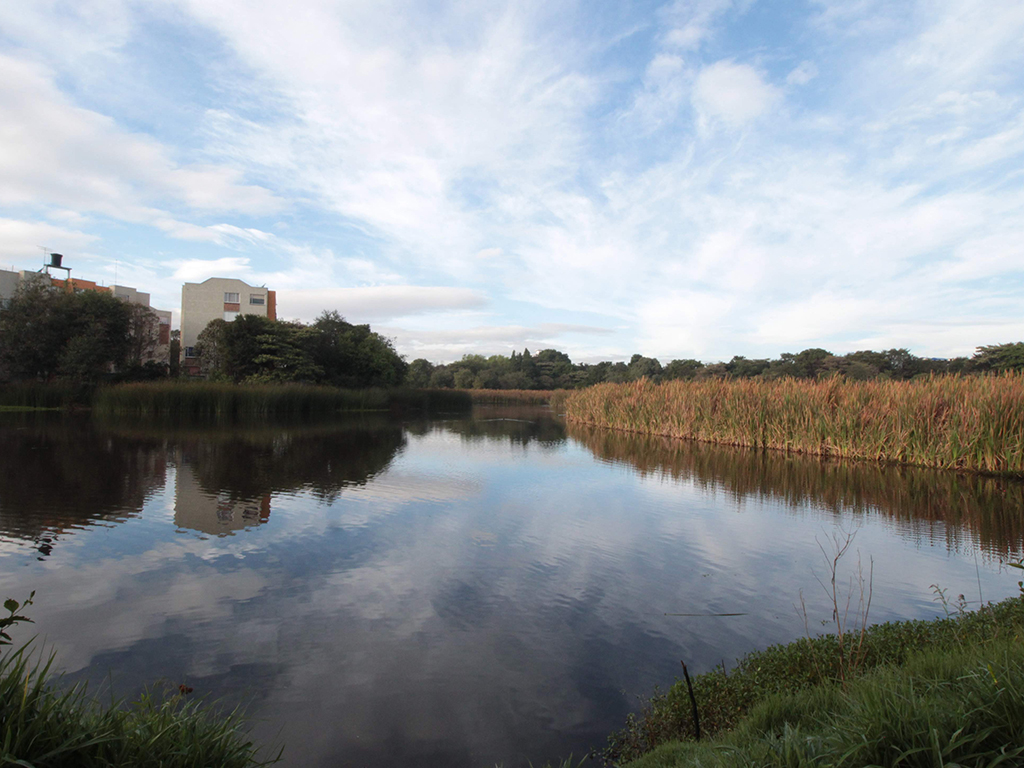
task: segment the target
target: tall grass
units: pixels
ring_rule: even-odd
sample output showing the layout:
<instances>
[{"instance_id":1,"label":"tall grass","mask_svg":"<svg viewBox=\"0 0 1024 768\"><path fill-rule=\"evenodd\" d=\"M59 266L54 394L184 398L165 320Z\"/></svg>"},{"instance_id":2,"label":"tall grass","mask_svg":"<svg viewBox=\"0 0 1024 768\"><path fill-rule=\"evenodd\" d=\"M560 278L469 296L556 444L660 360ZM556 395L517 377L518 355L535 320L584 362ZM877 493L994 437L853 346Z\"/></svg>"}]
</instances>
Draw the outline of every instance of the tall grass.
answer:
<instances>
[{"instance_id":1,"label":"tall grass","mask_svg":"<svg viewBox=\"0 0 1024 768\"><path fill-rule=\"evenodd\" d=\"M270 764L257 758L257 748L245 736L238 711L216 715L178 694L162 698L148 693L129 706L117 702L106 706L90 698L82 685L63 689L51 674L52 658L33 660L26 646L0 657L0 765L37 766L41 768L198 768L203 765L236 768Z\"/></svg>"},{"instance_id":2,"label":"tall grass","mask_svg":"<svg viewBox=\"0 0 1024 768\"><path fill-rule=\"evenodd\" d=\"M125 384L99 389L93 401L93 412L101 416L125 416L182 420L252 421L270 417L307 418L345 412L413 409L468 410L472 403L465 393L443 390L397 390L375 389L350 390L331 387L293 384L271 385L240 385L212 382L157 382Z\"/></svg>"},{"instance_id":3,"label":"tall grass","mask_svg":"<svg viewBox=\"0 0 1024 768\"><path fill-rule=\"evenodd\" d=\"M485 404L514 405L518 404L527 405L541 405L548 404L552 398L565 390L512 390L490 389L473 389L467 390L474 403Z\"/></svg>"},{"instance_id":4,"label":"tall grass","mask_svg":"<svg viewBox=\"0 0 1024 768\"><path fill-rule=\"evenodd\" d=\"M711 768L860 768L864 766L899 766L903 768L933 768L937 766L1019 766L1024 763L1024 647L1019 640L1005 639L986 647L927 651L900 668L882 668L858 680L846 690L828 684L792 695L773 696L759 704L733 733L706 744L678 743L666 745L645 757L628 764L630 768L674 768L684 766Z\"/></svg>"},{"instance_id":5,"label":"tall grass","mask_svg":"<svg viewBox=\"0 0 1024 768\"><path fill-rule=\"evenodd\" d=\"M892 462L947 469L961 469L997 474L1024 475L1024 373L1009 373L1004 375L971 377L939 376L908 382L886 380L850 381L841 378L813 381L784 378L772 381L711 379L654 384L646 380L624 384L603 384L570 393L563 404L568 421L643 433L792 452Z\"/></svg>"},{"instance_id":6,"label":"tall grass","mask_svg":"<svg viewBox=\"0 0 1024 768\"><path fill-rule=\"evenodd\" d=\"M747 654L733 670L718 669L692 678L703 733L713 737L738 727L757 707L780 696L839 683L843 658L836 635L823 635ZM1024 635L1024 597L1016 597L979 610L932 621L900 621L869 626L864 633L862 671L904 667L925 650L954 654L965 649L983 649L1008 639L1020 646ZM628 717L626 727L612 735L603 756L608 763L620 764L633 760L665 743L694 738L690 699L683 684L677 681L666 693L654 695L639 714ZM1018 684L1024 686L1024 666L1018 670ZM677 764L644 761L643 765ZM858 641L847 635L848 644Z\"/></svg>"},{"instance_id":7,"label":"tall grass","mask_svg":"<svg viewBox=\"0 0 1024 768\"><path fill-rule=\"evenodd\" d=\"M0 408L7 409L66 409L79 402L82 392L81 388L67 383L21 382L0 384Z\"/></svg>"}]
</instances>

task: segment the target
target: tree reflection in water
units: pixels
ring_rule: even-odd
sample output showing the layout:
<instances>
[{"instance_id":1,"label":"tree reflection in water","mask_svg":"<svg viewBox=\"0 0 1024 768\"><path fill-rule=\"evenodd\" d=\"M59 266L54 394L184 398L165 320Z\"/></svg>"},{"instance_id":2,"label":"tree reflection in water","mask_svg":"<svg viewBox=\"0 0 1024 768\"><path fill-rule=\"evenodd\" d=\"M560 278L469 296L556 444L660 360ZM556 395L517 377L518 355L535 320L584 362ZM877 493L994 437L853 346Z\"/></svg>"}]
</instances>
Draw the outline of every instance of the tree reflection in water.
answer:
<instances>
[{"instance_id":1,"label":"tree reflection in water","mask_svg":"<svg viewBox=\"0 0 1024 768\"><path fill-rule=\"evenodd\" d=\"M179 526L217 535L267 522L273 493L307 491L327 504L336 499L344 487L364 484L385 469L406 443L401 425L385 418L346 419L319 425L244 427L176 428L170 425L98 426L86 419L56 416L4 418L0 425L0 536L21 543L31 542L46 556L64 531L98 523L120 522L139 513L148 497L165 486L167 465L177 467L176 520Z\"/></svg>"},{"instance_id":2,"label":"tree reflection in water","mask_svg":"<svg viewBox=\"0 0 1024 768\"><path fill-rule=\"evenodd\" d=\"M162 441L157 439L130 439L97 432L87 419L48 414L4 414L0 427L0 538L34 546L39 550L41 558L50 554L58 540L68 531L99 523L121 522L140 513L147 498L165 484L167 453Z\"/></svg>"}]
</instances>

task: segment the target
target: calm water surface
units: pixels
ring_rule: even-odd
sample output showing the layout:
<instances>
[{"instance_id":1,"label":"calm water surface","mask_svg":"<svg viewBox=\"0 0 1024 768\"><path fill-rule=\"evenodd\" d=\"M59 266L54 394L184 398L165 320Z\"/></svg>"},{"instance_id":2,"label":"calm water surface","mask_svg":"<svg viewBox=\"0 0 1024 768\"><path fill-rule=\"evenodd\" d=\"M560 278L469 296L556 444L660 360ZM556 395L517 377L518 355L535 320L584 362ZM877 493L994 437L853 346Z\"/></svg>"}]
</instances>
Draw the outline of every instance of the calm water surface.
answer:
<instances>
[{"instance_id":1,"label":"calm water surface","mask_svg":"<svg viewBox=\"0 0 1024 768\"><path fill-rule=\"evenodd\" d=\"M52 643L69 678L127 695L159 680L248 708L257 741L285 746L285 766L519 766L599 747L643 695L674 680L681 659L698 672L805 632L796 608L802 591L814 631L831 613L817 580L827 574L819 546L837 532L856 533L843 567L847 579L860 559L874 562L873 621L939 615L931 584L976 602L1014 595L1017 581L1003 564L1022 548L1024 489L1013 482L766 454L562 426L544 410L489 408L465 418L407 422L368 418L316 426L221 429L100 426L79 419L0 416L0 591L15 598L37 590L33 630ZM666 613L746 613L730 618L670 616Z\"/></svg>"}]
</instances>

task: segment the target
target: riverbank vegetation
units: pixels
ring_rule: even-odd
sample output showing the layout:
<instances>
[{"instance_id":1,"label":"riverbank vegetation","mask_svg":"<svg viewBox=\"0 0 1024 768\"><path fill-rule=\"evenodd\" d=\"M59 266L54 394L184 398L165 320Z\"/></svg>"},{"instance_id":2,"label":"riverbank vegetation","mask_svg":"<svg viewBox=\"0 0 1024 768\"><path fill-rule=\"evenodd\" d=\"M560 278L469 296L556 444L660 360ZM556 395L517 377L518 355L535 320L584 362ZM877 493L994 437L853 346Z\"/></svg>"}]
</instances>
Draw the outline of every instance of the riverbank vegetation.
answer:
<instances>
[{"instance_id":1,"label":"riverbank vegetation","mask_svg":"<svg viewBox=\"0 0 1024 768\"><path fill-rule=\"evenodd\" d=\"M466 411L473 405L468 394L460 391L368 388L359 389L293 384L256 384L237 386L228 382L167 381L162 382L125 384L98 389L92 403L94 413L101 417L120 416L178 420L250 421L269 417L306 418L344 412L371 411Z\"/></svg>"},{"instance_id":2,"label":"riverbank vegetation","mask_svg":"<svg viewBox=\"0 0 1024 768\"><path fill-rule=\"evenodd\" d=\"M831 683L795 694L773 696L760 703L734 731L710 742L669 743L628 764L629 768L674 768L693 765L708 768L782 768L823 765L852 768L869 765L930 768L937 765L1020 765L1024 758L1021 724L1024 720L1024 646L1019 639L1001 639L981 648L925 651L902 667L884 667L854 682L845 689Z\"/></svg>"},{"instance_id":3,"label":"riverbank vegetation","mask_svg":"<svg viewBox=\"0 0 1024 768\"><path fill-rule=\"evenodd\" d=\"M0 764L47 768L193 768L216 765L225 768L247 768L275 763L277 758L259 759L257 747L245 736L240 711L213 712L187 696L193 691L183 684L164 697L150 691L129 704L123 701L104 704L91 697L84 686L62 686L60 678L52 673L53 655L48 658L32 653L30 643L11 650L9 628L31 620L17 612L32 603L30 597L23 605L8 597L3 606L8 614L0 619L0 647L9 649L0 658Z\"/></svg>"},{"instance_id":4,"label":"riverbank vegetation","mask_svg":"<svg viewBox=\"0 0 1024 768\"><path fill-rule=\"evenodd\" d=\"M545 405L560 395L559 391L542 390L488 389L466 389L474 404L503 405Z\"/></svg>"},{"instance_id":5,"label":"riverbank vegetation","mask_svg":"<svg viewBox=\"0 0 1024 768\"><path fill-rule=\"evenodd\" d=\"M889 622L846 634L842 643L835 634L808 638L748 654L731 671L720 668L691 678L704 743L695 743L693 704L683 680L650 699L639 714L630 717L624 729L612 735L602 756L607 763L639 767L699 765L713 766L892 765L899 752L921 753L905 765L944 764L974 755L969 764L988 765L999 756L999 746L1024 747L1024 601L1024 595L971 612L958 612L939 620ZM859 660L854 674L850 674L850 658ZM933 749L944 755L942 763L935 763ZM821 759L832 754L836 762Z\"/></svg>"},{"instance_id":6,"label":"riverbank vegetation","mask_svg":"<svg viewBox=\"0 0 1024 768\"><path fill-rule=\"evenodd\" d=\"M566 418L572 422L650 434L783 451L1012 475L1024 475L1024 373L977 377L937 376L911 382L890 380L852 381L840 378L809 380L786 378L770 381L709 379L658 384L644 380L623 385L605 384L568 394L563 405Z\"/></svg>"}]
</instances>

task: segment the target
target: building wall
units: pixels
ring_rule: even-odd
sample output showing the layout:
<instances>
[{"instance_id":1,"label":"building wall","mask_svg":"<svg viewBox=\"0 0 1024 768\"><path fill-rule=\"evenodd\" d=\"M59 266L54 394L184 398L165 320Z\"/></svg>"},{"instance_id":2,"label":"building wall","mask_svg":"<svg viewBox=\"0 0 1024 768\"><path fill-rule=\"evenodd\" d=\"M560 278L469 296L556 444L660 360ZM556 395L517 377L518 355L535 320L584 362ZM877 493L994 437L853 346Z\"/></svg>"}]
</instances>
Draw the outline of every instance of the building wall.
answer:
<instances>
[{"instance_id":1,"label":"building wall","mask_svg":"<svg viewBox=\"0 0 1024 768\"><path fill-rule=\"evenodd\" d=\"M4 270L0 270L0 302L5 302L14 296L20 283L20 277L18 273Z\"/></svg>"},{"instance_id":2,"label":"building wall","mask_svg":"<svg viewBox=\"0 0 1024 768\"><path fill-rule=\"evenodd\" d=\"M202 283L184 283L182 290L181 317L181 343L183 368L192 373L198 373L197 366L189 362L195 360L193 351L199 336L209 322L216 319L230 320L241 314L253 314L276 319L276 295L266 288L250 286L242 280L227 278L210 278Z\"/></svg>"}]
</instances>

